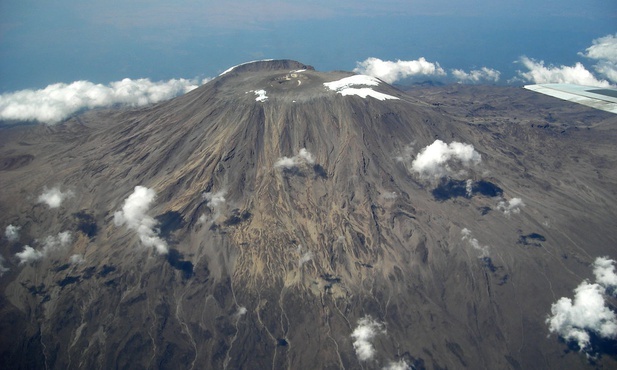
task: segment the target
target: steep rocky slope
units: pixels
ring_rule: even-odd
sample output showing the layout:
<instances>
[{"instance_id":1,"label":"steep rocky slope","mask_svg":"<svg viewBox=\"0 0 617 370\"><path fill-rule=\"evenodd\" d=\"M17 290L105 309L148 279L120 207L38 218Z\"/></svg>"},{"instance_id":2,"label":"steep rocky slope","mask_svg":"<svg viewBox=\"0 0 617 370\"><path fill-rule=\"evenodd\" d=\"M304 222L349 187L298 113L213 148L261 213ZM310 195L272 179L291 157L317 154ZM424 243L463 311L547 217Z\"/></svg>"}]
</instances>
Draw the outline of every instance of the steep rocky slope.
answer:
<instances>
[{"instance_id":1,"label":"steep rocky slope","mask_svg":"<svg viewBox=\"0 0 617 370\"><path fill-rule=\"evenodd\" d=\"M452 87L403 91L370 79L328 86L353 75L345 72L322 73L294 61L263 61L238 66L182 97L143 109L87 112L60 125L0 128L0 226L19 226L17 239L0 241L0 251L9 270L1 277L0 360L3 368L380 368L394 364L425 368L584 368L590 365L588 358L549 334L546 319L553 303L592 275L591 265L598 256L616 257L617 237L617 119L610 115L516 89ZM434 142L467 144L480 159L468 163L455 156L423 173L414 160ZM598 341L596 366L616 366L614 341ZM57 186L61 203L57 206L38 196ZM26 245L33 247L30 258L23 254ZM69 230L68 242L58 234ZM525 207L510 201L520 199Z\"/></svg>"}]
</instances>

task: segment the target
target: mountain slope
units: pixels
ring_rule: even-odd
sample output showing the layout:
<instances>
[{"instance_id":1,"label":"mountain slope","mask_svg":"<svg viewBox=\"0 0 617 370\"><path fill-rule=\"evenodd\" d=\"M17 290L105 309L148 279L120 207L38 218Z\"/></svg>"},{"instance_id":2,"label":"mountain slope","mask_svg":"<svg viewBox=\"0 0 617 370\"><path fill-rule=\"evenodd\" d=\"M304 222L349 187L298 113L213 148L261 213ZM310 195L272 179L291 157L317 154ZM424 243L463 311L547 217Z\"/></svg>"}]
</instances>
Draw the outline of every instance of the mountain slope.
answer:
<instances>
[{"instance_id":1,"label":"mountain slope","mask_svg":"<svg viewBox=\"0 0 617 370\"><path fill-rule=\"evenodd\" d=\"M615 118L581 109L555 118L533 113L542 102L531 101L532 92L508 91L507 103L521 116L488 105L462 115L460 106L435 101L434 89L415 97L376 80L356 78L345 72L322 73L294 61L263 61L237 66L205 85L181 97L145 109L89 112L54 127L2 128L0 212L2 225L19 225L20 237L14 241L3 240L0 250L12 269L3 276L2 333L24 333L2 341L2 368L381 368L393 362L421 368L540 368L587 367L587 359L577 352L563 353L567 346L548 334L546 319L553 303L592 275L590 265L598 255L614 258L617 187ZM472 145L481 162L455 161L468 146L445 148L453 160L427 167L427 174L417 170L416 158L437 140ZM55 186L67 197L54 209L36 197ZM25 244L47 254L35 261L17 265ZM614 342L607 341L600 365L614 366ZM69 243L44 239L65 231L72 233ZM507 208L514 197L524 201L523 208ZM83 257L83 262L67 262L75 253ZM481 98L499 100L499 94L489 93ZM437 96L457 98L450 90Z\"/></svg>"}]
</instances>

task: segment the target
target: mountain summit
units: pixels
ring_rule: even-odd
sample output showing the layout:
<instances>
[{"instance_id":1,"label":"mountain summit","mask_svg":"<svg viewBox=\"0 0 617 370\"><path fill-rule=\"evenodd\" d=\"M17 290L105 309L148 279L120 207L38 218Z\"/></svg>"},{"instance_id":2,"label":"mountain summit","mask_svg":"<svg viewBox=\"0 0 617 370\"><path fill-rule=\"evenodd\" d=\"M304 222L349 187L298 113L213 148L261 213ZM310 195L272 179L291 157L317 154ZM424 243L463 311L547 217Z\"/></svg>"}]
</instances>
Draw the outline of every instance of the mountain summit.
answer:
<instances>
[{"instance_id":1,"label":"mountain summit","mask_svg":"<svg viewBox=\"0 0 617 370\"><path fill-rule=\"evenodd\" d=\"M7 230L0 249L4 261L0 351L1 368L294 368L429 368L543 368L586 367L585 357L575 351L565 355L557 336L573 341L561 331L547 340L552 304L590 276L596 256L616 257L617 154L615 118L581 108L546 111L543 98L522 90L449 87L407 93L374 78L345 72L320 72L297 61L256 61L233 67L201 87L175 99L142 109L89 111L56 126L0 127L0 219ZM607 354L598 361L614 366L614 341L596 334L586 351Z\"/></svg>"}]
</instances>

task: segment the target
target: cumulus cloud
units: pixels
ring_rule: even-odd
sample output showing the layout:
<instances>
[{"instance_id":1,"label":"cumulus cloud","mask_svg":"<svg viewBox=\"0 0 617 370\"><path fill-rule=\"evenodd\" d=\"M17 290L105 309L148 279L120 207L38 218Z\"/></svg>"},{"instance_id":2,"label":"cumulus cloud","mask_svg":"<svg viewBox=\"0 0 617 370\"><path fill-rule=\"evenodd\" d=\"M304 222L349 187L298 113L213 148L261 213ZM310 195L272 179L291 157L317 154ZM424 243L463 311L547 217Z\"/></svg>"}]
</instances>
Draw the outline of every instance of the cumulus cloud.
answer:
<instances>
[{"instance_id":1,"label":"cumulus cloud","mask_svg":"<svg viewBox=\"0 0 617 370\"><path fill-rule=\"evenodd\" d=\"M501 211L507 216L511 214L516 214L520 213L521 208L525 206L524 202L519 198L513 198L508 201L504 200L499 201L497 205L497 209Z\"/></svg>"},{"instance_id":2,"label":"cumulus cloud","mask_svg":"<svg viewBox=\"0 0 617 370\"><path fill-rule=\"evenodd\" d=\"M42 194L38 197L37 201L40 203L45 203L51 208L58 208L65 199L70 197L74 195L72 191L62 192L58 186L50 189L45 188Z\"/></svg>"},{"instance_id":3,"label":"cumulus cloud","mask_svg":"<svg viewBox=\"0 0 617 370\"><path fill-rule=\"evenodd\" d=\"M212 210L213 214L213 219L218 218L220 214L222 206L224 205L226 201L225 197L226 193L225 189L215 192L207 192L203 194L203 198L207 201L206 205ZM203 220L200 216L200 222L206 222L206 216L202 214Z\"/></svg>"},{"instance_id":4,"label":"cumulus cloud","mask_svg":"<svg viewBox=\"0 0 617 370\"><path fill-rule=\"evenodd\" d=\"M7 272L11 269L5 266L6 261L2 255L0 255L0 277L1 277Z\"/></svg>"},{"instance_id":5,"label":"cumulus cloud","mask_svg":"<svg viewBox=\"0 0 617 370\"><path fill-rule=\"evenodd\" d=\"M66 248L72 241L72 236L69 231L59 232L56 236L49 236L42 241L38 241L42 246L41 250L34 249L28 245L24 246L24 251L16 253L16 257L20 260L19 264L31 263L42 259L54 252Z\"/></svg>"},{"instance_id":6,"label":"cumulus cloud","mask_svg":"<svg viewBox=\"0 0 617 370\"><path fill-rule=\"evenodd\" d=\"M415 160L413 160L411 168L423 178L428 179L438 179L447 176L463 175L467 172L462 168L457 171L453 168L456 166L466 168L470 168L477 165L481 162L481 155L474 149L473 145L464 143L454 142L447 144L440 140L435 140L432 144L422 149L417 156Z\"/></svg>"},{"instance_id":7,"label":"cumulus cloud","mask_svg":"<svg viewBox=\"0 0 617 370\"><path fill-rule=\"evenodd\" d=\"M19 230L22 228L19 226L15 226L11 224L12 225L8 225L5 229L5 235L7 239L11 242L16 242L19 238Z\"/></svg>"},{"instance_id":8,"label":"cumulus cloud","mask_svg":"<svg viewBox=\"0 0 617 370\"><path fill-rule=\"evenodd\" d=\"M608 289L612 287L617 287L617 275L615 272L615 267L614 265L615 261L606 257L598 257L594 262L593 268L593 272L595 276L597 283L603 286Z\"/></svg>"},{"instance_id":9,"label":"cumulus cloud","mask_svg":"<svg viewBox=\"0 0 617 370\"><path fill-rule=\"evenodd\" d=\"M168 254L168 247L166 242L158 236L158 230L155 229L156 223L155 219L147 214L156 196L155 191L143 186L136 186L133 193L125 200L121 211L114 212L114 222L116 226L126 225L130 229L136 231L143 245L147 247L152 247L160 254Z\"/></svg>"},{"instance_id":10,"label":"cumulus cloud","mask_svg":"<svg viewBox=\"0 0 617 370\"><path fill-rule=\"evenodd\" d=\"M564 296L551 306L551 314L546 320L550 333L556 333L567 341L575 342L582 351L589 352L590 348L590 332L602 338L609 339L617 339L617 315L606 305L605 296L608 290L612 290L616 287L617 277L614 271L614 261L605 257L598 257L594 263L594 274L598 283L591 283L584 280L574 291L574 300Z\"/></svg>"},{"instance_id":11,"label":"cumulus cloud","mask_svg":"<svg viewBox=\"0 0 617 370\"><path fill-rule=\"evenodd\" d=\"M382 368L384 369L382 370L411 370L412 368L404 359L400 359L402 360L396 362L392 361L386 366Z\"/></svg>"},{"instance_id":12,"label":"cumulus cloud","mask_svg":"<svg viewBox=\"0 0 617 370\"><path fill-rule=\"evenodd\" d=\"M451 72L455 79L462 83L472 83L474 84L484 82L498 82L501 73L495 69L491 69L483 66L480 70L471 70L470 72L466 72L460 69L453 69Z\"/></svg>"},{"instance_id":13,"label":"cumulus cloud","mask_svg":"<svg viewBox=\"0 0 617 370\"><path fill-rule=\"evenodd\" d=\"M313 155L306 149L302 148L297 155L290 158L285 156L279 159L275 162L274 167L277 168L291 169L300 166L304 164L314 164L315 162Z\"/></svg>"},{"instance_id":14,"label":"cumulus cloud","mask_svg":"<svg viewBox=\"0 0 617 370\"><path fill-rule=\"evenodd\" d=\"M482 246L476 238L473 238L472 233L469 229L465 228L463 228L461 232L463 241L467 241L473 248L479 252L479 258L484 258L489 256L489 247L487 246Z\"/></svg>"},{"instance_id":15,"label":"cumulus cloud","mask_svg":"<svg viewBox=\"0 0 617 370\"><path fill-rule=\"evenodd\" d=\"M357 62L353 71L359 73L375 77L380 79L388 83L392 83L403 79L418 76L445 76L446 73L437 62L433 63L428 61L422 57L416 60L406 61L396 60L398 61L386 61L371 57L361 62Z\"/></svg>"},{"instance_id":16,"label":"cumulus cloud","mask_svg":"<svg viewBox=\"0 0 617 370\"><path fill-rule=\"evenodd\" d=\"M609 87L610 83L605 80L599 80L580 63L577 63L573 66L552 66L554 65L545 66L544 61L537 61L524 56L520 58L520 62L527 70L526 72L518 71L519 76L528 81L536 84L559 83L566 83L600 87Z\"/></svg>"},{"instance_id":17,"label":"cumulus cloud","mask_svg":"<svg viewBox=\"0 0 617 370\"><path fill-rule=\"evenodd\" d=\"M306 251L299 259L299 265L300 267L307 262L309 262L313 257L313 253L310 251Z\"/></svg>"},{"instance_id":18,"label":"cumulus cloud","mask_svg":"<svg viewBox=\"0 0 617 370\"><path fill-rule=\"evenodd\" d=\"M50 85L43 89L35 90L24 90L0 95L0 120L38 121L49 124L54 124L64 120L73 114L85 109L108 107L118 105L135 107L163 101L185 93L197 88L200 81L183 79L172 79L167 81L153 82L148 79L126 79L120 81L112 82L107 85L97 84L87 81L77 81L69 84L59 83Z\"/></svg>"},{"instance_id":19,"label":"cumulus cloud","mask_svg":"<svg viewBox=\"0 0 617 370\"><path fill-rule=\"evenodd\" d=\"M578 54L590 59L597 60L597 64L593 67L597 72L603 75L608 79L614 82L617 82L617 34L613 35L609 35L593 40L591 46L586 49L584 53L580 53Z\"/></svg>"},{"instance_id":20,"label":"cumulus cloud","mask_svg":"<svg viewBox=\"0 0 617 370\"><path fill-rule=\"evenodd\" d=\"M74 264L80 264L84 262L85 260L82 254L74 254L69 257L69 263Z\"/></svg>"},{"instance_id":21,"label":"cumulus cloud","mask_svg":"<svg viewBox=\"0 0 617 370\"><path fill-rule=\"evenodd\" d=\"M373 319L369 316L365 316L358 321L358 325L354 330L350 336L354 339L353 346L360 361L366 361L372 359L375 354L375 350L371 342L376 335L381 334L385 334L385 329L383 324Z\"/></svg>"},{"instance_id":22,"label":"cumulus cloud","mask_svg":"<svg viewBox=\"0 0 617 370\"><path fill-rule=\"evenodd\" d=\"M246 307L242 306L240 306L234 314L233 317L236 319L238 319L247 313L247 311Z\"/></svg>"}]
</instances>

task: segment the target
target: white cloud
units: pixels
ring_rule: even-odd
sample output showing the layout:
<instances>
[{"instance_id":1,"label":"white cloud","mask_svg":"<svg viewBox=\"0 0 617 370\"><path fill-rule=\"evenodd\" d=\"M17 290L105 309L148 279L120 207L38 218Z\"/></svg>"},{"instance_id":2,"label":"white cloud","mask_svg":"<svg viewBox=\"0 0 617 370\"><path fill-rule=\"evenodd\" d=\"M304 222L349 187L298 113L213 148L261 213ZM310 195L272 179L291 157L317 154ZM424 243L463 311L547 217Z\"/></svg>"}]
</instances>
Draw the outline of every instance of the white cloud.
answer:
<instances>
[{"instance_id":1,"label":"white cloud","mask_svg":"<svg viewBox=\"0 0 617 370\"><path fill-rule=\"evenodd\" d=\"M455 171L451 166L458 165L467 168L477 165L481 162L481 155L475 151L473 145L456 142L447 144L440 140L435 140L432 144L422 149L412 163L412 170L418 173L422 178L429 179L438 179L447 176L461 175L467 172L463 170Z\"/></svg>"},{"instance_id":2,"label":"white cloud","mask_svg":"<svg viewBox=\"0 0 617 370\"><path fill-rule=\"evenodd\" d=\"M121 211L114 212L114 222L116 226L120 226L126 224L128 228L137 232L143 245L147 247L152 247L160 254L168 254L168 247L166 242L158 236L158 230L155 229L156 223L155 219L147 214L156 196L155 191L143 186L136 186L133 193L125 200Z\"/></svg>"},{"instance_id":3,"label":"white cloud","mask_svg":"<svg viewBox=\"0 0 617 370\"><path fill-rule=\"evenodd\" d=\"M167 100L197 88L200 81L183 79L174 79L158 82L152 82L148 79L138 79L132 80L127 78L120 81L112 82L107 85L97 84L87 81L77 81L69 84L59 83L50 85L43 89L35 90L24 90L0 95L0 120L17 120L26 121L35 120L49 124L55 124L84 109L107 107L118 105L136 107Z\"/></svg>"},{"instance_id":4,"label":"white cloud","mask_svg":"<svg viewBox=\"0 0 617 370\"><path fill-rule=\"evenodd\" d=\"M47 204L51 208L58 208L65 199L74 195L72 191L61 192L59 187L57 186L50 189L45 188L42 194L38 198L37 202Z\"/></svg>"},{"instance_id":5,"label":"white cloud","mask_svg":"<svg viewBox=\"0 0 617 370\"><path fill-rule=\"evenodd\" d=\"M313 254L311 251L307 251L300 257L299 262L299 267L304 266L302 265L306 263L313 259Z\"/></svg>"},{"instance_id":6,"label":"white cloud","mask_svg":"<svg viewBox=\"0 0 617 370\"><path fill-rule=\"evenodd\" d=\"M49 236L42 241L37 241L44 246L39 251L27 245L25 246L23 251L16 253L16 257L20 260L19 264L31 263L42 259L54 252L66 248L72 241L72 236L69 231L59 232L56 236Z\"/></svg>"},{"instance_id":7,"label":"white cloud","mask_svg":"<svg viewBox=\"0 0 617 370\"><path fill-rule=\"evenodd\" d=\"M235 319L238 319L247 313L247 311L246 307L242 306L240 306L237 311L233 315Z\"/></svg>"},{"instance_id":8,"label":"white cloud","mask_svg":"<svg viewBox=\"0 0 617 370\"><path fill-rule=\"evenodd\" d=\"M364 61L356 63L356 68L352 71L359 73L375 77L380 79L388 83L392 83L402 79L417 76L445 76L446 73L437 62L429 62L423 57L416 60L406 61L396 60L398 61L385 61L371 56Z\"/></svg>"},{"instance_id":9,"label":"white cloud","mask_svg":"<svg viewBox=\"0 0 617 370\"><path fill-rule=\"evenodd\" d=\"M6 268L5 263L6 261L2 255L0 255L0 277L1 277L7 272L11 269L7 267Z\"/></svg>"},{"instance_id":10,"label":"white cloud","mask_svg":"<svg viewBox=\"0 0 617 370\"><path fill-rule=\"evenodd\" d=\"M12 225L8 225L5 229L5 235L7 239L11 242L15 242L15 241L19 240L19 230L22 228L19 226L15 226L11 224Z\"/></svg>"},{"instance_id":11,"label":"white cloud","mask_svg":"<svg viewBox=\"0 0 617 370\"><path fill-rule=\"evenodd\" d=\"M206 205L212 210L213 214L213 219L217 219L220 214L222 206L227 202L225 198L226 192L225 188L215 193L209 192L203 194L203 198L207 201ZM201 222L206 222L206 216L202 215L199 220Z\"/></svg>"},{"instance_id":12,"label":"white cloud","mask_svg":"<svg viewBox=\"0 0 617 370\"><path fill-rule=\"evenodd\" d=\"M82 254L74 254L69 257L69 262L72 264L80 264L84 262L85 260Z\"/></svg>"},{"instance_id":13,"label":"white cloud","mask_svg":"<svg viewBox=\"0 0 617 370\"><path fill-rule=\"evenodd\" d=\"M383 367L383 370L410 370L413 368L403 359L401 359L401 360L397 362L391 361L387 366Z\"/></svg>"},{"instance_id":14,"label":"white cloud","mask_svg":"<svg viewBox=\"0 0 617 370\"><path fill-rule=\"evenodd\" d=\"M385 192L380 195L381 198L387 200L393 200L397 198L398 196L399 195L395 192Z\"/></svg>"},{"instance_id":15,"label":"white cloud","mask_svg":"<svg viewBox=\"0 0 617 370\"><path fill-rule=\"evenodd\" d=\"M374 337L379 334L384 334L385 330L383 324L373 319L369 316L365 316L358 321L358 325L354 330L351 335L354 340L353 344L356 354L361 361L366 361L372 359L375 354L375 350L371 342Z\"/></svg>"},{"instance_id":16,"label":"white cloud","mask_svg":"<svg viewBox=\"0 0 617 370\"><path fill-rule=\"evenodd\" d=\"M551 314L546 320L550 333L556 333L567 341L572 341L577 343L581 351L588 351L590 343L590 331L602 338L613 339L617 338L617 316L606 304L604 296L608 289L615 289L617 281L613 264L616 262L605 257L598 257L594 263L594 273L598 283L590 283L584 280L574 291L574 300L566 297L561 298L551 306Z\"/></svg>"},{"instance_id":17,"label":"white cloud","mask_svg":"<svg viewBox=\"0 0 617 370\"><path fill-rule=\"evenodd\" d=\"M613 35L609 35L593 40L592 45L586 49L585 53L579 53L579 55L599 61L594 67L595 70L613 82L617 82L617 34Z\"/></svg>"},{"instance_id":18,"label":"white cloud","mask_svg":"<svg viewBox=\"0 0 617 370\"><path fill-rule=\"evenodd\" d=\"M516 214L520 213L520 209L525 206L521 198L513 198L508 201L504 200L499 201L497 205L497 209L501 211L507 216L511 214Z\"/></svg>"},{"instance_id":19,"label":"white cloud","mask_svg":"<svg viewBox=\"0 0 617 370\"><path fill-rule=\"evenodd\" d=\"M468 241L470 245L471 246L480 253L478 257L481 258L488 257L489 255L489 246L483 246L479 243L477 239L472 237L472 233L469 229L465 228L464 227L461 231L463 241Z\"/></svg>"},{"instance_id":20,"label":"white cloud","mask_svg":"<svg viewBox=\"0 0 617 370\"><path fill-rule=\"evenodd\" d=\"M469 83L492 82L497 82L500 77L500 72L494 69L491 69L483 66L480 70L471 70L470 72L466 72L460 69L453 69L451 72L455 79L463 83Z\"/></svg>"},{"instance_id":21,"label":"white cloud","mask_svg":"<svg viewBox=\"0 0 617 370\"><path fill-rule=\"evenodd\" d=\"M617 275L615 272L615 267L614 265L615 261L606 257L598 257L594 262L593 268L593 272L595 276L597 282L606 288L617 287Z\"/></svg>"},{"instance_id":22,"label":"white cloud","mask_svg":"<svg viewBox=\"0 0 617 370\"><path fill-rule=\"evenodd\" d=\"M277 160L274 165L275 168L282 168L289 169L300 166L304 164L314 164L315 162L313 155L306 149L302 148L297 155L290 158L285 156Z\"/></svg>"},{"instance_id":23,"label":"white cloud","mask_svg":"<svg viewBox=\"0 0 617 370\"><path fill-rule=\"evenodd\" d=\"M545 66L543 61L536 61L524 56L520 58L520 62L528 71L526 72L518 71L519 76L528 81L536 84L559 83L566 83L600 87L610 87L609 81L604 80L599 80L580 63L577 63L573 66L552 66L554 65Z\"/></svg>"}]
</instances>

